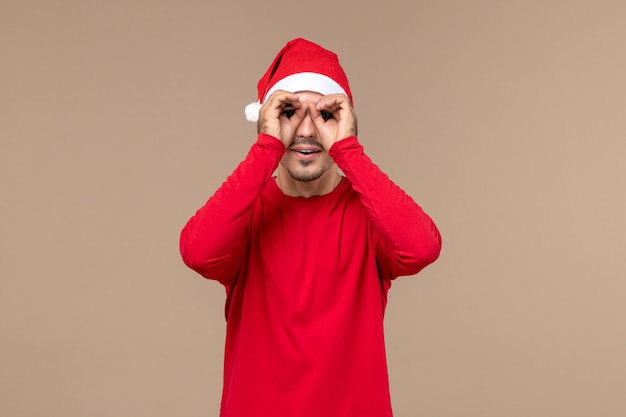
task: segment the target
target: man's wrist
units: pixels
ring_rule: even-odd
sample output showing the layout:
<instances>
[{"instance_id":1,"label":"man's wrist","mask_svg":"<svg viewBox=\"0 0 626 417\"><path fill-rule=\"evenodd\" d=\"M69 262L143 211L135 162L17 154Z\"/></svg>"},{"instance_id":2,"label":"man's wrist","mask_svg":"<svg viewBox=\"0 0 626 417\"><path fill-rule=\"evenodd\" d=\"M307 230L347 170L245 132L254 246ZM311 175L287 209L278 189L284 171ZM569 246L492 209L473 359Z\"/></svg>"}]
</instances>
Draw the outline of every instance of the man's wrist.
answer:
<instances>
[{"instance_id":1,"label":"man's wrist","mask_svg":"<svg viewBox=\"0 0 626 417\"><path fill-rule=\"evenodd\" d=\"M283 142L278 138L270 134L266 133L258 133L257 142L258 143L268 146L275 147L278 149L284 149L285 148Z\"/></svg>"}]
</instances>

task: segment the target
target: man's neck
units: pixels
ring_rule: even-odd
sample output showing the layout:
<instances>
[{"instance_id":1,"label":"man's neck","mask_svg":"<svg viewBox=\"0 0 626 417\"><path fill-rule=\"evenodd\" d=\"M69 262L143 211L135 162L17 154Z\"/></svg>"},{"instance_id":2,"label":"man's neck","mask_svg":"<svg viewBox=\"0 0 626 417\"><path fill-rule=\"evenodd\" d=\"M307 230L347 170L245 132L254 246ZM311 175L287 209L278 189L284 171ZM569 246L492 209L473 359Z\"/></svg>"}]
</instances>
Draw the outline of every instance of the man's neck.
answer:
<instances>
[{"instance_id":1,"label":"man's neck","mask_svg":"<svg viewBox=\"0 0 626 417\"><path fill-rule=\"evenodd\" d=\"M290 177L288 173L279 171L276 178L276 183L280 190L286 195L294 197L299 197L308 198L327 194L333 191L341 181L342 177L336 169L331 169L317 180L302 182L304 181L298 181Z\"/></svg>"}]
</instances>

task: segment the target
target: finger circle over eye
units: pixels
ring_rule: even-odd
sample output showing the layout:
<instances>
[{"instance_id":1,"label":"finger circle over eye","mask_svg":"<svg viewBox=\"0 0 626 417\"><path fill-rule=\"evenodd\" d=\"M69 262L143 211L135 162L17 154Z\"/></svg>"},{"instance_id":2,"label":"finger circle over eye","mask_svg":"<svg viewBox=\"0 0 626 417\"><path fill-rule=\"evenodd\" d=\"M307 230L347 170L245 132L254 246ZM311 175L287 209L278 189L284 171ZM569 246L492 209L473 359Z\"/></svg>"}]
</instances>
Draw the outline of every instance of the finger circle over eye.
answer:
<instances>
[{"instance_id":1,"label":"finger circle over eye","mask_svg":"<svg viewBox=\"0 0 626 417\"><path fill-rule=\"evenodd\" d=\"M323 121L327 121L334 118L334 116L332 112L327 110L322 110L320 111L321 117L325 120Z\"/></svg>"}]
</instances>

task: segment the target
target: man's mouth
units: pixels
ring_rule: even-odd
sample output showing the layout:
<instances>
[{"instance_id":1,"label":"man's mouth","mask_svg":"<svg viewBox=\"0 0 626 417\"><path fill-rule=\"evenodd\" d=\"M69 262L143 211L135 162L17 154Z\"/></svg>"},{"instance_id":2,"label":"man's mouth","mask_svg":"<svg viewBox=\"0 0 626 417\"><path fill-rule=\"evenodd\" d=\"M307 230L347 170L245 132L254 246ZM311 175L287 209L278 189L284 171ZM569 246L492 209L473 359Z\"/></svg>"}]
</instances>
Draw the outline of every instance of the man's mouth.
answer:
<instances>
[{"instance_id":1,"label":"man's mouth","mask_svg":"<svg viewBox=\"0 0 626 417\"><path fill-rule=\"evenodd\" d=\"M291 152L295 152L305 156L314 154L319 153L322 151L318 146L316 146L309 144L297 144L290 147Z\"/></svg>"},{"instance_id":2,"label":"man's mouth","mask_svg":"<svg viewBox=\"0 0 626 417\"><path fill-rule=\"evenodd\" d=\"M293 149L293 151L304 155L308 155L316 153L318 153L321 151L314 149Z\"/></svg>"}]
</instances>

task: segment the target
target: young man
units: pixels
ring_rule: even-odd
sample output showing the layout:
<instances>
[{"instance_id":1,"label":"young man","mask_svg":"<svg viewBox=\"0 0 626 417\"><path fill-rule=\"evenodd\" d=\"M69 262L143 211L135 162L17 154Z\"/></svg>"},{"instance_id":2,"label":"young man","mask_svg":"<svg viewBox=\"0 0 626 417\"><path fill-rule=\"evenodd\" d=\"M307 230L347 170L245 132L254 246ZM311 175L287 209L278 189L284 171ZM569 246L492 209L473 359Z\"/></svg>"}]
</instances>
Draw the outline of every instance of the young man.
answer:
<instances>
[{"instance_id":1,"label":"young man","mask_svg":"<svg viewBox=\"0 0 626 417\"><path fill-rule=\"evenodd\" d=\"M188 222L181 233L181 251L184 262L204 277L221 282L227 290L226 311L227 327L221 417L392 417L384 342L383 319L390 282L399 276L414 275L438 257L442 241L434 223L411 198L372 163L357 140L357 127L348 80L334 53L303 39L294 39L283 48L258 84L258 102L245 108L249 120L258 122L258 137L247 156L202 208Z\"/></svg>"}]
</instances>

